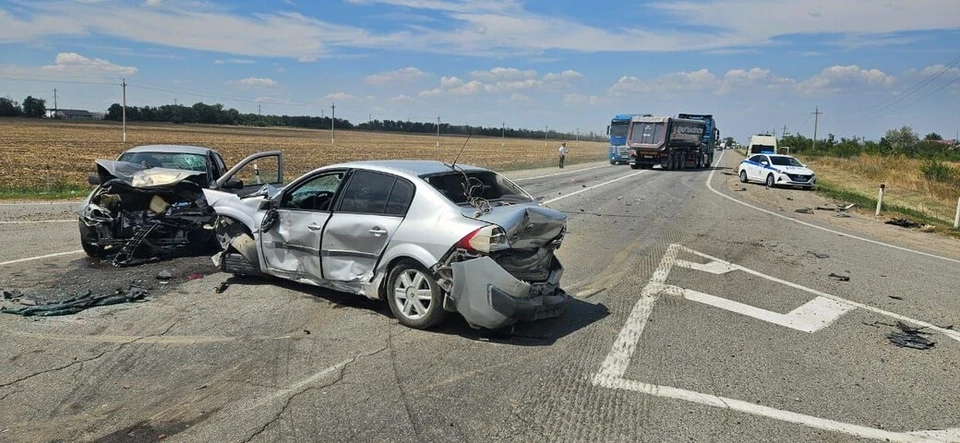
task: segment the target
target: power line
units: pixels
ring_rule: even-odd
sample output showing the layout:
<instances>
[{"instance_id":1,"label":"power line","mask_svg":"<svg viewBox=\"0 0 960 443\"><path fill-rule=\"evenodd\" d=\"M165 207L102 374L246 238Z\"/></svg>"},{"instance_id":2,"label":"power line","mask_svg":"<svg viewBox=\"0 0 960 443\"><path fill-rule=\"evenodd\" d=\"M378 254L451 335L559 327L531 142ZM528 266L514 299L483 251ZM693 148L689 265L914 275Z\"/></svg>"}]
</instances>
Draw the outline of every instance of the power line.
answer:
<instances>
[{"instance_id":1,"label":"power line","mask_svg":"<svg viewBox=\"0 0 960 443\"><path fill-rule=\"evenodd\" d=\"M960 55L937 71L929 75L924 79L904 91L900 94L890 99L888 99L874 106L862 109L853 113L854 115L866 113L868 117L871 113L882 112L899 102L916 93L922 88L938 78L950 69L960 63Z\"/></svg>"},{"instance_id":2,"label":"power line","mask_svg":"<svg viewBox=\"0 0 960 443\"><path fill-rule=\"evenodd\" d=\"M884 117L895 113L903 110L907 108L923 101L931 96L948 87L959 82L960 82L960 75L958 77L949 82L948 82L936 89L914 101L909 103L908 104L884 114L878 115L877 114L876 118Z\"/></svg>"}]
</instances>

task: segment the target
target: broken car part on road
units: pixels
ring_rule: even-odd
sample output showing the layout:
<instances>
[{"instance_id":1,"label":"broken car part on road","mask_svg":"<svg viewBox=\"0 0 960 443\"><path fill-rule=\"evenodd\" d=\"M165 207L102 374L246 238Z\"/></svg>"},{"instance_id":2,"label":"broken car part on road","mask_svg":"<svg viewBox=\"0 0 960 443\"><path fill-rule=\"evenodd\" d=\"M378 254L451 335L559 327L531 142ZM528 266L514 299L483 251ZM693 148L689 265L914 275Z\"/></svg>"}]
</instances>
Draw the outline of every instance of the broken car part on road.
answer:
<instances>
[{"instance_id":1,"label":"broken car part on road","mask_svg":"<svg viewBox=\"0 0 960 443\"><path fill-rule=\"evenodd\" d=\"M118 289L112 294L102 295L94 295L91 291L87 290L72 297L52 302L42 302L23 298L11 300L24 305L20 307L0 307L0 313L6 313L24 316L53 316L74 314L92 307L134 302L143 300L147 293L147 289L132 286L126 290Z\"/></svg>"},{"instance_id":2,"label":"broken car part on road","mask_svg":"<svg viewBox=\"0 0 960 443\"><path fill-rule=\"evenodd\" d=\"M563 241L567 215L543 206L519 186L496 172L468 165L449 165L436 161L395 161L339 163L311 171L282 189L242 198L214 190L204 191L219 217L214 227L224 251L214 256L214 263L225 271L243 275L265 274L386 301L401 324L423 330L437 324L450 312L458 312L475 328L500 329L518 322L561 316L569 296L558 286L564 269L553 253Z\"/></svg>"}]
</instances>

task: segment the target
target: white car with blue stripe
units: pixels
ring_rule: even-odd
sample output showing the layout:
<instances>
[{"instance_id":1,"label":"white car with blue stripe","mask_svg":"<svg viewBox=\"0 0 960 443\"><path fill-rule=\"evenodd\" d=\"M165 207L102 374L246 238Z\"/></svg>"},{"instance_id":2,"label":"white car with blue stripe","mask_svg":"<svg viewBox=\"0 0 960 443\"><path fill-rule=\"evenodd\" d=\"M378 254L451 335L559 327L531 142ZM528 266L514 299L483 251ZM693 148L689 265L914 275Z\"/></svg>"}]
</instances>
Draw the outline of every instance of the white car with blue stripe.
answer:
<instances>
[{"instance_id":1,"label":"white car with blue stripe","mask_svg":"<svg viewBox=\"0 0 960 443\"><path fill-rule=\"evenodd\" d=\"M815 173L795 158L789 155L773 154L755 154L744 160L739 165L736 171L742 183L755 182L765 183L767 187L784 186L802 187L806 189L812 189L815 184L816 178Z\"/></svg>"}]
</instances>

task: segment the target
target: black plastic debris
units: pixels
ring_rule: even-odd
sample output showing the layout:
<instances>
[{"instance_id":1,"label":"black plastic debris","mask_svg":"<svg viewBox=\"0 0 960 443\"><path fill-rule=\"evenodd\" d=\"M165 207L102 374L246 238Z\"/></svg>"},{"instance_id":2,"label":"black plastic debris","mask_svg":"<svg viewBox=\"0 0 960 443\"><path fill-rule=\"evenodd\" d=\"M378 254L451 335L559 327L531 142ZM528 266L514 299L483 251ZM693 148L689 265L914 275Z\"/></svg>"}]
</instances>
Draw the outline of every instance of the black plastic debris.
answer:
<instances>
[{"instance_id":1,"label":"black plastic debris","mask_svg":"<svg viewBox=\"0 0 960 443\"><path fill-rule=\"evenodd\" d=\"M22 297L22 292L18 290L2 290L2 298L6 300L13 300L18 299Z\"/></svg>"},{"instance_id":2,"label":"black plastic debris","mask_svg":"<svg viewBox=\"0 0 960 443\"><path fill-rule=\"evenodd\" d=\"M845 282L850 280L849 276L842 275L834 273L830 273L829 276L832 279L838 281L843 281Z\"/></svg>"},{"instance_id":3,"label":"black plastic debris","mask_svg":"<svg viewBox=\"0 0 960 443\"><path fill-rule=\"evenodd\" d=\"M900 330L889 333L887 336L890 342L900 347L903 347L922 350L926 350L934 347L935 343L924 336L931 334L923 331L924 327L914 327L907 325L898 320L895 325Z\"/></svg>"},{"instance_id":4,"label":"black plastic debris","mask_svg":"<svg viewBox=\"0 0 960 443\"><path fill-rule=\"evenodd\" d=\"M903 300L903 297L900 296L888 295L889 298L896 300Z\"/></svg>"},{"instance_id":5,"label":"black plastic debris","mask_svg":"<svg viewBox=\"0 0 960 443\"><path fill-rule=\"evenodd\" d=\"M887 224L898 226L911 229L921 227L921 224L909 219L905 218L895 218L884 222Z\"/></svg>"},{"instance_id":6,"label":"black plastic debris","mask_svg":"<svg viewBox=\"0 0 960 443\"><path fill-rule=\"evenodd\" d=\"M219 294L224 292L230 285L225 281L222 281L215 289L215 293Z\"/></svg>"},{"instance_id":7,"label":"black plastic debris","mask_svg":"<svg viewBox=\"0 0 960 443\"><path fill-rule=\"evenodd\" d=\"M807 254L811 255L819 259L825 259L830 257L828 254L820 253L813 251L807 251Z\"/></svg>"},{"instance_id":8,"label":"black plastic debris","mask_svg":"<svg viewBox=\"0 0 960 443\"><path fill-rule=\"evenodd\" d=\"M735 189L735 191L747 191L747 188L746 187L742 187L738 189Z\"/></svg>"},{"instance_id":9,"label":"black plastic debris","mask_svg":"<svg viewBox=\"0 0 960 443\"><path fill-rule=\"evenodd\" d=\"M0 308L0 313L6 313L24 316L51 316L75 314L91 307L102 306L140 301L148 294L146 289L131 286L128 290L117 289L113 294L101 295L94 295L88 290L63 300L50 302L22 303L29 305L16 308L10 308L4 307Z\"/></svg>"},{"instance_id":10,"label":"black plastic debris","mask_svg":"<svg viewBox=\"0 0 960 443\"><path fill-rule=\"evenodd\" d=\"M850 215L846 213L839 212L835 214L834 217L839 218L851 218L851 215Z\"/></svg>"},{"instance_id":11,"label":"black plastic debris","mask_svg":"<svg viewBox=\"0 0 960 443\"><path fill-rule=\"evenodd\" d=\"M814 210L810 208L800 208L793 211L797 213L812 214L814 213Z\"/></svg>"}]
</instances>

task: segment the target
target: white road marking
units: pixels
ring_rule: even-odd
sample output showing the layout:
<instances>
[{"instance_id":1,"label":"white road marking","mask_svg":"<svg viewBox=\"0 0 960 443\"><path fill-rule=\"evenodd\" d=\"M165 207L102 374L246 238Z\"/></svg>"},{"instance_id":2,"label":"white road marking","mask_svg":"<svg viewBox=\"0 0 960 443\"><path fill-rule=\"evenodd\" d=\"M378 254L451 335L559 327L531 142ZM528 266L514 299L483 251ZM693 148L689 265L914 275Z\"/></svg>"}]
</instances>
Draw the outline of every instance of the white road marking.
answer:
<instances>
[{"instance_id":1,"label":"white road marking","mask_svg":"<svg viewBox=\"0 0 960 443\"><path fill-rule=\"evenodd\" d=\"M629 178L633 177L646 171L639 171L628 175L624 176L595 185L564 195L542 202L544 204L548 204L592 190L616 182Z\"/></svg>"},{"instance_id":2,"label":"white road marking","mask_svg":"<svg viewBox=\"0 0 960 443\"><path fill-rule=\"evenodd\" d=\"M28 206L51 205L62 205L69 204L74 205L78 205L83 201L56 201L52 202L35 202L13 203L0 203L0 206Z\"/></svg>"},{"instance_id":3,"label":"white road marking","mask_svg":"<svg viewBox=\"0 0 960 443\"><path fill-rule=\"evenodd\" d=\"M77 222L77 219L55 219L53 220L36 220L28 221L30 220L18 221L0 221L0 225L13 224L22 224L45 223L58 223Z\"/></svg>"},{"instance_id":4,"label":"white road marking","mask_svg":"<svg viewBox=\"0 0 960 443\"><path fill-rule=\"evenodd\" d=\"M713 188L711 183L716 169L713 169L707 179L706 184L708 189L718 195L742 205L786 220L834 234L890 248L938 259L960 264L960 259L954 259L890 244L853 235L820 226L793 218L768 210L755 206L720 192ZM721 153L720 157L714 163L718 165L724 153Z\"/></svg>"},{"instance_id":5,"label":"white road marking","mask_svg":"<svg viewBox=\"0 0 960 443\"><path fill-rule=\"evenodd\" d=\"M648 284L643 288L639 299L598 371L592 378L593 384L605 388L626 390L664 398L676 399L798 424L814 428L851 435L856 437L899 442L943 442L956 441L960 432L956 429L917 431L903 433L836 421L756 404L731 398L718 396L669 386L651 384L623 378L631 362L640 361L640 356L636 352L641 336L656 303L665 288L671 288L665 282L672 268L683 261L676 258L681 250L689 251L701 256L708 256L672 243L668 248ZM719 265L709 264L698 266L699 270L721 274L735 270L744 271L748 269L724 262ZM857 307L868 307L830 295L833 300ZM887 312L894 317L920 325L925 323ZM960 335L948 334L953 339L960 340ZM939 332L956 332L938 328ZM886 313L881 310L873 308L873 312ZM773 281L783 281L770 276Z\"/></svg>"},{"instance_id":6,"label":"white road marking","mask_svg":"<svg viewBox=\"0 0 960 443\"><path fill-rule=\"evenodd\" d=\"M74 254L83 253L83 250L74 250L76 251L61 252L26 258L12 260L0 262L0 266L8 265L18 263L43 259Z\"/></svg>"},{"instance_id":7,"label":"white road marking","mask_svg":"<svg viewBox=\"0 0 960 443\"><path fill-rule=\"evenodd\" d=\"M568 174L595 169L608 166L606 165L601 165L597 166L585 168L569 170L569 171L560 172L538 176L513 179L511 180L517 182L515 181L529 180L556 176Z\"/></svg>"}]
</instances>

